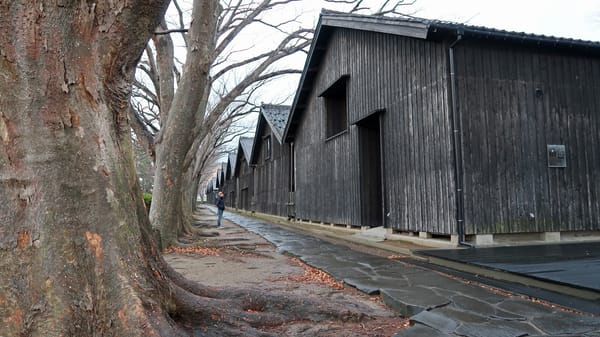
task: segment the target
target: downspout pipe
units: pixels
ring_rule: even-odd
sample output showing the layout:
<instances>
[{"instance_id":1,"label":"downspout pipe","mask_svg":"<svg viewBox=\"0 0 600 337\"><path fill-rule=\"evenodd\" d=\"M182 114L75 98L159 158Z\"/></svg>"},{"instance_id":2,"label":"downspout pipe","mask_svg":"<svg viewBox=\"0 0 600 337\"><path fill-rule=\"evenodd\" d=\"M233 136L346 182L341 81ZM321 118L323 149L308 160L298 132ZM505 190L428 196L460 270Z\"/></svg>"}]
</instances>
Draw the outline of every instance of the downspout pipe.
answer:
<instances>
[{"instance_id":1,"label":"downspout pipe","mask_svg":"<svg viewBox=\"0 0 600 337\"><path fill-rule=\"evenodd\" d=\"M463 162L461 131L461 124L460 115L458 111L457 94L455 56L454 48L463 38L463 32L459 29L456 33L456 40L448 46L450 78L450 96L451 100L450 111L450 116L452 121L453 137L454 162L456 201L456 218L458 237L459 235L458 243L463 246L474 247L474 245L465 241L464 216L464 204Z\"/></svg>"},{"instance_id":2,"label":"downspout pipe","mask_svg":"<svg viewBox=\"0 0 600 337\"><path fill-rule=\"evenodd\" d=\"M288 177L289 180L288 185L288 201L286 205L287 209L287 215L289 220L295 219L295 150L294 146L295 144L293 140L289 144L289 150L290 148L289 154L290 156L288 164L288 170L289 168Z\"/></svg>"}]
</instances>

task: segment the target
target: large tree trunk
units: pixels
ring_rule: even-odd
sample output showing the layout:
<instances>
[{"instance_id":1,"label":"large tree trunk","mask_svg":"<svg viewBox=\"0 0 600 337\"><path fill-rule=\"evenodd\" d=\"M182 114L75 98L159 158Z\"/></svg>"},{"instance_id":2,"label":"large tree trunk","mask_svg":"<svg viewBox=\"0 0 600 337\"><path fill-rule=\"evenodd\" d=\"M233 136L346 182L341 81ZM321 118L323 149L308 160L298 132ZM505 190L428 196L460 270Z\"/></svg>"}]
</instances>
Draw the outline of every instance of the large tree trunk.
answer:
<instances>
[{"instance_id":1,"label":"large tree trunk","mask_svg":"<svg viewBox=\"0 0 600 337\"><path fill-rule=\"evenodd\" d=\"M218 15L218 0L199 1L195 0L192 13L193 21L190 28L186 62L183 69L183 75L170 108L167 120L162 127L156 151L156 170L152 205L150 213L151 224L160 232L162 247L176 243L179 235L184 232L185 224L184 207L183 202L187 189L185 177L186 169L184 162L188 153L192 147L195 138L192 131L198 123L202 123L207 102L205 93L209 84L208 78L214 45L214 37ZM203 22L198 22L200 18L204 18Z\"/></svg>"},{"instance_id":2,"label":"large tree trunk","mask_svg":"<svg viewBox=\"0 0 600 337\"><path fill-rule=\"evenodd\" d=\"M157 335L168 316L165 311L170 297L163 296L165 284L153 274L159 262L147 235L149 224L143 208L133 163L127 114L131 77L140 54L162 15L167 0L106 2L9 0L0 3L0 336L139 336L141 330L150 335Z\"/></svg>"},{"instance_id":3,"label":"large tree trunk","mask_svg":"<svg viewBox=\"0 0 600 337\"><path fill-rule=\"evenodd\" d=\"M249 290L214 290L187 281L167 266L155 246L134 171L129 127L126 118L132 78L136 62L166 6L165 0L131 0L99 2L69 1L0 0L0 336L56 337L107 336L269 336L258 331L256 327L272 326L290 320L344 318L348 313L334 309L336 305L316 307L315 303L305 299L297 301ZM248 308L260 308L261 312L249 311Z\"/></svg>"}]
</instances>

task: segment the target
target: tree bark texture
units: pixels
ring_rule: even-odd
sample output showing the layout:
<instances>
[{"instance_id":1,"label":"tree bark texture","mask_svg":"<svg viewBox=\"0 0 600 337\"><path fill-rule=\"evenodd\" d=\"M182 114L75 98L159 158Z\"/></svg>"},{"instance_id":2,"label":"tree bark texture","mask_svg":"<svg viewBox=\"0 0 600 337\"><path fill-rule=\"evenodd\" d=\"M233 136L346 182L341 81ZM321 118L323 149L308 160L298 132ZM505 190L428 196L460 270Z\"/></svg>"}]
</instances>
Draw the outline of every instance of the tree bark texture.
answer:
<instances>
[{"instance_id":1,"label":"tree bark texture","mask_svg":"<svg viewBox=\"0 0 600 337\"><path fill-rule=\"evenodd\" d=\"M309 299L291 299L284 296L243 289L215 290L187 281L166 265L154 243L133 164L130 133L126 117L135 64L165 9L165 1L131 0L98 2L65 0L0 0L0 336L54 337L111 336L274 336L259 329L295 320L361 319L362 313L345 311L345 306L335 303L320 305ZM173 103L180 108L198 108L199 103L180 98ZM167 182L172 173L168 159L159 170ZM177 152L180 139L173 137L175 141L163 150ZM203 52L202 42L194 41L195 51ZM203 64L190 67L191 71L208 68ZM181 194L175 194L173 199L181 203ZM203 78L207 75L199 70L198 75ZM204 5L210 1L195 1Z\"/></svg>"},{"instance_id":2,"label":"tree bark texture","mask_svg":"<svg viewBox=\"0 0 600 337\"><path fill-rule=\"evenodd\" d=\"M133 164L127 113L132 75L139 57L169 2L162 0L107 1L103 2L57 0L1 0L0 8L0 336L139 336L141 331L150 336L159 335L160 325L169 317L164 309L167 301L157 269L158 263L148 237L149 223L145 214Z\"/></svg>"},{"instance_id":3,"label":"tree bark texture","mask_svg":"<svg viewBox=\"0 0 600 337\"><path fill-rule=\"evenodd\" d=\"M156 149L156 170L152 205L150 213L151 224L160 232L162 248L176 243L179 235L184 232L185 218L182 211L184 206L182 203L187 190L185 176L186 170L184 161L194 142L194 134L190 131L199 123L203 123L203 117L207 102L204 94L209 83L208 78L214 46L214 38L219 8L217 0L202 1L195 0L193 5L192 22L190 28L187 57L177 91L171 105L166 122L162 125L161 134Z\"/></svg>"},{"instance_id":4,"label":"tree bark texture","mask_svg":"<svg viewBox=\"0 0 600 337\"><path fill-rule=\"evenodd\" d=\"M172 103L175 91L175 78L173 72L175 68L174 61L174 49L173 42L169 34L163 35L154 35L153 40L156 50L156 62L158 77L158 86L154 86L158 92L159 102L161 112L160 116L162 120L168 120L168 112ZM161 30L166 30L167 26L163 19L160 26Z\"/></svg>"}]
</instances>

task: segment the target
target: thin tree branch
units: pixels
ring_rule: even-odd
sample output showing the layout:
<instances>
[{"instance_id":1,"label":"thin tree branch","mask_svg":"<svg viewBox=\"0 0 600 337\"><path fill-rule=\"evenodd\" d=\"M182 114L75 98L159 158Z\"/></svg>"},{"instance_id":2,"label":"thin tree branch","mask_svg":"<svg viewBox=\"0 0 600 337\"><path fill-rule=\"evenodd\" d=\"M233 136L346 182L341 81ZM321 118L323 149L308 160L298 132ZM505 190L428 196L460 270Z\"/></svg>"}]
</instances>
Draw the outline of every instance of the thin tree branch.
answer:
<instances>
[{"instance_id":1,"label":"thin tree branch","mask_svg":"<svg viewBox=\"0 0 600 337\"><path fill-rule=\"evenodd\" d=\"M186 28L182 28L184 29L171 29L159 31L155 31L154 34L155 35L167 35L173 33L186 33L190 30Z\"/></svg>"}]
</instances>

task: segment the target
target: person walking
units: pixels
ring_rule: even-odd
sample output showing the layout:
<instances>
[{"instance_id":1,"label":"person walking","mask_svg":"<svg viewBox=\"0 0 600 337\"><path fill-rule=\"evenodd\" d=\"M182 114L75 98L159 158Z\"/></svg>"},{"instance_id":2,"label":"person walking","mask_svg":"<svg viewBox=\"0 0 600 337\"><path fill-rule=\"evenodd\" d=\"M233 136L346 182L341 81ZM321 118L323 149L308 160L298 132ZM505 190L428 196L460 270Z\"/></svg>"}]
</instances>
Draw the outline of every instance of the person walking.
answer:
<instances>
[{"instance_id":1,"label":"person walking","mask_svg":"<svg viewBox=\"0 0 600 337\"><path fill-rule=\"evenodd\" d=\"M224 210L225 210L224 195L223 191L219 191L217 195L216 201L216 205L218 209L217 214L217 228L219 228L222 226L221 222Z\"/></svg>"}]
</instances>

